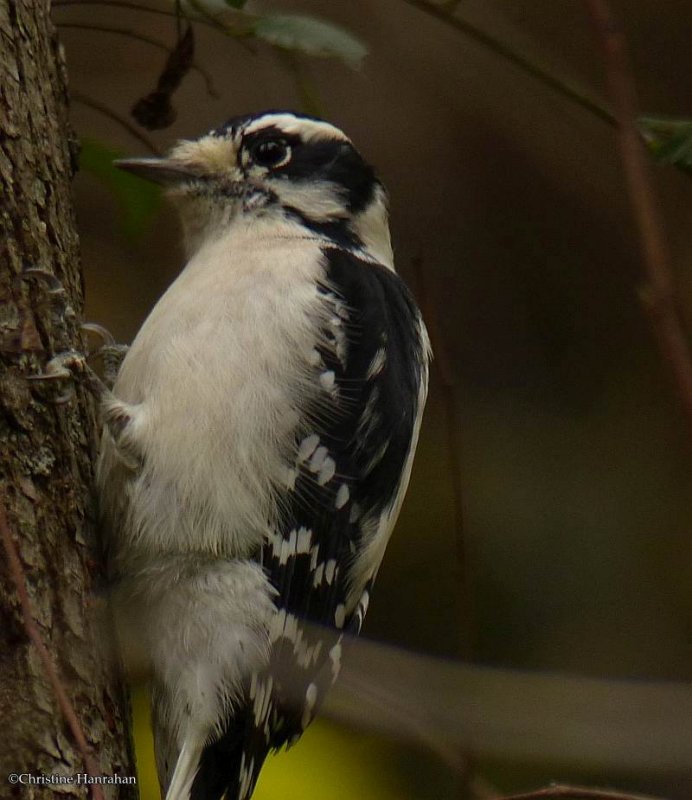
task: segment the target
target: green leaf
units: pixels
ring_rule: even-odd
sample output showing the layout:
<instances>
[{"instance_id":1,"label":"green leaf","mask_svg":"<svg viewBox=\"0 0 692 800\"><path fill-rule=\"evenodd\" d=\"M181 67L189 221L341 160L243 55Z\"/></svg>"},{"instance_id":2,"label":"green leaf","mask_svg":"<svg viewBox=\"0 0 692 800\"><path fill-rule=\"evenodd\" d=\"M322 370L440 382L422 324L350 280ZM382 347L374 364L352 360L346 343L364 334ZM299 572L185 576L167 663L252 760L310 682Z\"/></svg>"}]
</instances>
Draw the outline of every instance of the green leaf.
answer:
<instances>
[{"instance_id":1,"label":"green leaf","mask_svg":"<svg viewBox=\"0 0 692 800\"><path fill-rule=\"evenodd\" d=\"M276 46L287 50L298 51L310 56L338 58L354 68L358 67L368 52L366 46L353 35L345 30L330 23L309 16L281 14L267 14L257 18L253 27L253 32L256 37Z\"/></svg>"},{"instance_id":2,"label":"green leaf","mask_svg":"<svg viewBox=\"0 0 692 800\"><path fill-rule=\"evenodd\" d=\"M687 172L692 173L692 120L687 119L646 117L639 120L639 126L646 144L655 159L660 163L671 164Z\"/></svg>"},{"instance_id":3,"label":"green leaf","mask_svg":"<svg viewBox=\"0 0 692 800\"><path fill-rule=\"evenodd\" d=\"M81 141L80 162L80 169L96 177L112 192L121 211L121 226L125 235L134 239L141 235L146 228L152 216L162 203L162 194L159 187L114 167L112 161L125 155L94 139L86 138Z\"/></svg>"}]
</instances>

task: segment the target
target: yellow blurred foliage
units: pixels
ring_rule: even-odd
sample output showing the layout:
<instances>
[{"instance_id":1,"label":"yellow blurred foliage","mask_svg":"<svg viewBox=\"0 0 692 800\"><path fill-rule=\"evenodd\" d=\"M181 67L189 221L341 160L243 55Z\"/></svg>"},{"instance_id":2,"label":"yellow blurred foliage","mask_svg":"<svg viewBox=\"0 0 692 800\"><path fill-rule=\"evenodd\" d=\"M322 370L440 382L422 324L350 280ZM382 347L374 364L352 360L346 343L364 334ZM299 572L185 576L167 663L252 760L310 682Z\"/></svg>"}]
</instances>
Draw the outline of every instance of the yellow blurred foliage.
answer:
<instances>
[{"instance_id":1,"label":"yellow blurred foliage","mask_svg":"<svg viewBox=\"0 0 692 800\"><path fill-rule=\"evenodd\" d=\"M268 757L252 800L323 800L327 787L330 800L395 800L407 795L397 760L397 747L377 737L346 729L329 722L317 720L288 754L284 752ZM133 724L140 796L140 800L160 800L160 796L154 758L148 692L145 686L134 687L132 694Z\"/></svg>"}]
</instances>

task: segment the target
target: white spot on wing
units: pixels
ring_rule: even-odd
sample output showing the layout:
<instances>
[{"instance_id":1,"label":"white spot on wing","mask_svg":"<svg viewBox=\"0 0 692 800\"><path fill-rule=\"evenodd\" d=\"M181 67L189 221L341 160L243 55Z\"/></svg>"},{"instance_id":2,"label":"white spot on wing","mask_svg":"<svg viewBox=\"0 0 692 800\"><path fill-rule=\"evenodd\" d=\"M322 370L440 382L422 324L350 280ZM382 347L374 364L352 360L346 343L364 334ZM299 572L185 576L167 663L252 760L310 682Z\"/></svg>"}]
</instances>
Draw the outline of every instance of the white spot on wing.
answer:
<instances>
[{"instance_id":1,"label":"white spot on wing","mask_svg":"<svg viewBox=\"0 0 692 800\"><path fill-rule=\"evenodd\" d=\"M312 712L316 704L318 691L316 684L310 683L307 688L305 696L305 704L302 719L302 727L305 728L311 720L312 716Z\"/></svg>"},{"instance_id":2,"label":"white spot on wing","mask_svg":"<svg viewBox=\"0 0 692 800\"><path fill-rule=\"evenodd\" d=\"M322 583L324 574L325 565L323 561L315 570L313 576L313 583L314 587L318 587Z\"/></svg>"},{"instance_id":3,"label":"white spot on wing","mask_svg":"<svg viewBox=\"0 0 692 800\"><path fill-rule=\"evenodd\" d=\"M369 460L364 469L364 474L368 474L380 462L386 453L389 446L389 441L384 441L382 444Z\"/></svg>"},{"instance_id":4,"label":"white spot on wing","mask_svg":"<svg viewBox=\"0 0 692 800\"><path fill-rule=\"evenodd\" d=\"M298 530L298 536L296 546L296 554L309 554L312 541L312 530L302 527Z\"/></svg>"},{"instance_id":5,"label":"white spot on wing","mask_svg":"<svg viewBox=\"0 0 692 800\"><path fill-rule=\"evenodd\" d=\"M340 318L344 320L348 320L350 315L347 307L345 303L341 300L335 297L334 300L334 308L335 312Z\"/></svg>"},{"instance_id":6,"label":"white spot on wing","mask_svg":"<svg viewBox=\"0 0 692 800\"><path fill-rule=\"evenodd\" d=\"M347 354L346 337L343 327L342 320L338 317L334 317L329 320L329 329L333 338L334 349L338 359L345 368L346 365L346 358Z\"/></svg>"},{"instance_id":7,"label":"white spot on wing","mask_svg":"<svg viewBox=\"0 0 692 800\"><path fill-rule=\"evenodd\" d=\"M334 579L336 568L336 559L330 559L327 563L325 569L325 579L327 584L331 585Z\"/></svg>"},{"instance_id":8,"label":"white spot on wing","mask_svg":"<svg viewBox=\"0 0 692 800\"><path fill-rule=\"evenodd\" d=\"M295 490L295 485L298 475L298 470L289 467L286 471L285 485L288 490L291 491Z\"/></svg>"},{"instance_id":9,"label":"white spot on wing","mask_svg":"<svg viewBox=\"0 0 692 800\"><path fill-rule=\"evenodd\" d=\"M386 352L384 348L380 347L376 352L368 368L366 375L367 379L371 379L378 375L384 368L386 361Z\"/></svg>"},{"instance_id":10,"label":"white spot on wing","mask_svg":"<svg viewBox=\"0 0 692 800\"><path fill-rule=\"evenodd\" d=\"M335 505L337 509L341 509L348 501L350 496L349 488L346 484L342 484L339 489L337 493L335 501Z\"/></svg>"},{"instance_id":11,"label":"white spot on wing","mask_svg":"<svg viewBox=\"0 0 692 800\"><path fill-rule=\"evenodd\" d=\"M314 452L309 464L309 468L311 472L316 473L321 469L324 461L328 454L327 448L323 446L319 446Z\"/></svg>"},{"instance_id":12,"label":"white spot on wing","mask_svg":"<svg viewBox=\"0 0 692 800\"><path fill-rule=\"evenodd\" d=\"M336 470L336 464L333 458L327 456L322 464L318 474L317 481L318 485L322 486L329 482L334 477Z\"/></svg>"},{"instance_id":13,"label":"white spot on wing","mask_svg":"<svg viewBox=\"0 0 692 800\"><path fill-rule=\"evenodd\" d=\"M294 529L290 531L288 538L282 540L279 556L279 562L281 566L287 564L290 557L296 554L297 531Z\"/></svg>"},{"instance_id":14,"label":"white spot on wing","mask_svg":"<svg viewBox=\"0 0 692 800\"><path fill-rule=\"evenodd\" d=\"M311 366L317 367L323 365L321 353L315 348L313 348L310 353L308 360Z\"/></svg>"},{"instance_id":15,"label":"white spot on wing","mask_svg":"<svg viewBox=\"0 0 692 800\"><path fill-rule=\"evenodd\" d=\"M360 418L358 428L358 436L362 439L366 439L375 427L380 422L380 415L376 410L376 406L379 400L379 390L376 385L371 391Z\"/></svg>"},{"instance_id":16,"label":"white spot on wing","mask_svg":"<svg viewBox=\"0 0 692 800\"><path fill-rule=\"evenodd\" d=\"M329 370L321 373L319 378L321 386L327 391L331 392L334 388L335 382L335 374L333 370Z\"/></svg>"},{"instance_id":17,"label":"white spot on wing","mask_svg":"<svg viewBox=\"0 0 692 800\"><path fill-rule=\"evenodd\" d=\"M297 463L301 463L310 457L318 446L320 441L318 434L312 434L303 439L300 445L297 456Z\"/></svg>"},{"instance_id":18,"label":"white spot on wing","mask_svg":"<svg viewBox=\"0 0 692 800\"><path fill-rule=\"evenodd\" d=\"M293 614L283 609L276 613L270 625L270 640L273 644L281 637L291 642L294 657L299 666L305 669L309 668L313 662L317 662L322 646L321 640L314 644L307 640L299 619ZM256 697L255 702L261 708L264 704L264 696L261 703ZM267 702L267 714L270 709Z\"/></svg>"},{"instance_id":19,"label":"white spot on wing","mask_svg":"<svg viewBox=\"0 0 692 800\"><path fill-rule=\"evenodd\" d=\"M341 667L342 646L340 640L329 650L329 657L331 662L332 674L332 680L336 680L340 671Z\"/></svg>"}]
</instances>

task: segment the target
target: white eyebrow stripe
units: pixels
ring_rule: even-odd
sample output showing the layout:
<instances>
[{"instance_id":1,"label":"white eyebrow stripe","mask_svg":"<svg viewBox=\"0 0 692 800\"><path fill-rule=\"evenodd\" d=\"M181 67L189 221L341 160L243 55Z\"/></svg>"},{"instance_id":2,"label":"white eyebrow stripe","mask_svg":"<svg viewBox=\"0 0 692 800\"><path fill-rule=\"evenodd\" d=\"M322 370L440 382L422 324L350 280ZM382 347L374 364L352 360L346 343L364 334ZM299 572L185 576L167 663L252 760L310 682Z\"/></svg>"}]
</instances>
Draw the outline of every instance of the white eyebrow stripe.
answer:
<instances>
[{"instance_id":1,"label":"white eyebrow stripe","mask_svg":"<svg viewBox=\"0 0 692 800\"><path fill-rule=\"evenodd\" d=\"M273 126L288 134L300 136L305 142L315 138L328 138L351 142L340 129L324 121L296 117L292 113L285 114L267 114L249 124L243 131L244 135L255 133L267 127Z\"/></svg>"}]
</instances>

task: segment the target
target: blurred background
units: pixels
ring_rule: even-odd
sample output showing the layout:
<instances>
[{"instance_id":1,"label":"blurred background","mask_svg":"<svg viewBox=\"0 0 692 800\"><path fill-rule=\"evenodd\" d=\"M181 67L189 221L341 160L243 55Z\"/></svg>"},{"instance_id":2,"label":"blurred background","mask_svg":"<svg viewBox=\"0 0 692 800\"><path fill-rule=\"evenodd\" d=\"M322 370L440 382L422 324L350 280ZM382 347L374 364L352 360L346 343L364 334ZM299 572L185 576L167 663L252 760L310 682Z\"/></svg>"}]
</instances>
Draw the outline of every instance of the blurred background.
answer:
<instances>
[{"instance_id":1,"label":"blurred background","mask_svg":"<svg viewBox=\"0 0 692 800\"><path fill-rule=\"evenodd\" d=\"M612 127L469 35L407 0L368 0L247 3L245 11L308 14L345 29L367 47L368 54L356 70L338 58L320 59L222 35L210 26L195 24L196 62L209 76L218 96L211 96L201 73L192 71L172 98L178 119L165 130L146 132L129 114L134 103L154 88L167 54L150 43L123 35L122 29L174 46L176 19L130 6L57 1L54 14L66 49L75 129L85 145L75 188L86 278L87 318L107 326L119 341L130 341L153 304L182 266L175 216L144 184L118 184L103 155L148 155L147 148L115 118L123 118L162 151L179 138L194 137L237 114L269 108L314 108L348 133L389 187L397 268L425 303L437 340L438 358L409 494L381 572L362 636L386 646L377 680L396 693L404 662L442 699L455 691L457 662L476 664L475 676L510 668L569 682L575 676L616 682L613 695L623 707L636 702L626 690L692 680L691 438L638 298L642 267ZM657 746L644 738L615 763L606 745L587 754L574 729L572 750L544 752L519 715L497 731L496 748L484 746L466 729L456 763L416 741L415 691L401 684L409 702L407 723L377 732L376 708L355 694L351 702L362 722L318 721L291 753L273 758L258 785L257 800L305 798L471 798L525 789L556 780L615 786L676 798L692 797L692 762L640 757ZM470 24L606 107L600 54L582 4L576 0L463 0L437 4L437 11ZM690 0L630 0L616 4L628 36L642 112L691 118ZM671 167L654 167L676 268L681 308L692 325L692 178ZM158 798L147 738L143 688L136 688L135 707L143 800ZM480 716L506 713L508 700L488 688ZM673 740L691 738L692 721L682 728L671 718L661 720ZM580 713L599 712L587 684ZM148 7L171 12L174 5L143 0ZM616 724L611 733L615 750L622 731ZM533 723L542 728L540 702Z\"/></svg>"}]
</instances>

